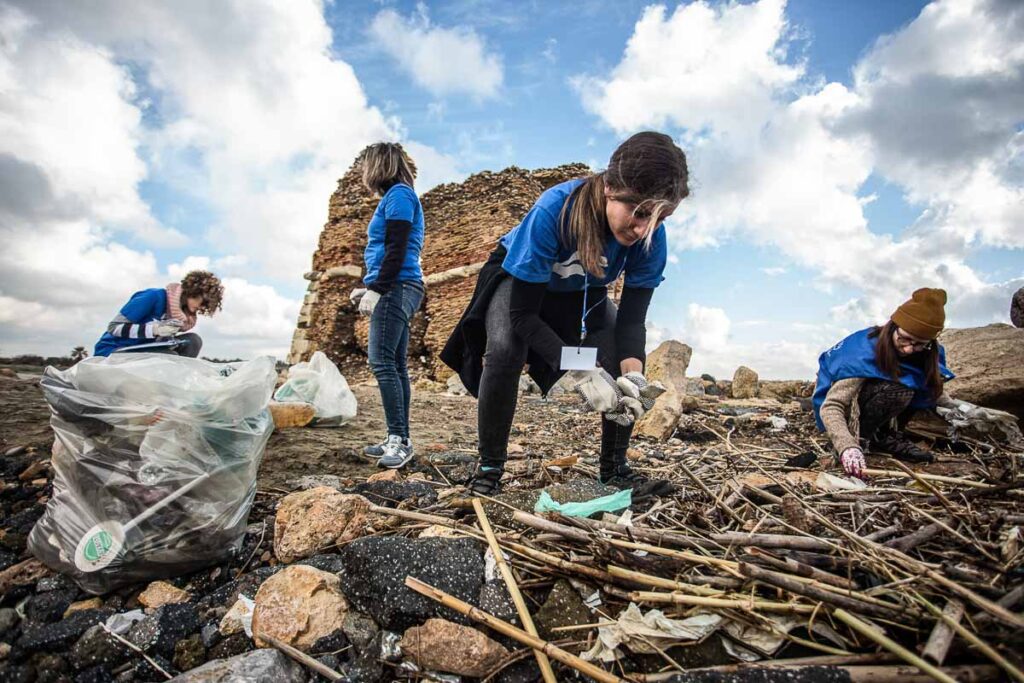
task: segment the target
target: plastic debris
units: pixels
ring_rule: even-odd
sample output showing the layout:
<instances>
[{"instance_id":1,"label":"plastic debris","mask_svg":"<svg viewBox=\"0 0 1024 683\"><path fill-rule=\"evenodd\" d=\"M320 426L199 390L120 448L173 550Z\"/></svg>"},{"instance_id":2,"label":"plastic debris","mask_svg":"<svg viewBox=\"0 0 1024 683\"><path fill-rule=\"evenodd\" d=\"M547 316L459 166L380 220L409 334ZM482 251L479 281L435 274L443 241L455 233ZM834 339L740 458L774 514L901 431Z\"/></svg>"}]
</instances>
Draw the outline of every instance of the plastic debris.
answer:
<instances>
[{"instance_id":1,"label":"plastic debris","mask_svg":"<svg viewBox=\"0 0 1024 683\"><path fill-rule=\"evenodd\" d=\"M630 506L632 502L632 489L625 489L616 493L582 502L564 503L557 503L550 496L547 491L542 491L535 507L535 512L558 512L567 516L588 517L600 512L614 512Z\"/></svg>"},{"instance_id":2,"label":"plastic debris","mask_svg":"<svg viewBox=\"0 0 1024 683\"><path fill-rule=\"evenodd\" d=\"M274 393L274 400L280 402L302 402L312 404L316 412L316 418L312 424L319 426L341 426L357 415L357 401L346 380L338 369L323 352L318 351L313 353L309 361L296 363L289 369L287 381Z\"/></svg>"},{"instance_id":3,"label":"plastic debris","mask_svg":"<svg viewBox=\"0 0 1024 683\"><path fill-rule=\"evenodd\" d=\"M587 661L611 662L623 657L618 647L623 646L636 653L653 654L681 641L695 641L700 640L716 630L723 620L718 614L700 613L682 620L670 619L661 610L653 609L643 614L635 603L630 603L614 624L600 627L594 646L580 656Z\"/></svg>"}]
</instances>

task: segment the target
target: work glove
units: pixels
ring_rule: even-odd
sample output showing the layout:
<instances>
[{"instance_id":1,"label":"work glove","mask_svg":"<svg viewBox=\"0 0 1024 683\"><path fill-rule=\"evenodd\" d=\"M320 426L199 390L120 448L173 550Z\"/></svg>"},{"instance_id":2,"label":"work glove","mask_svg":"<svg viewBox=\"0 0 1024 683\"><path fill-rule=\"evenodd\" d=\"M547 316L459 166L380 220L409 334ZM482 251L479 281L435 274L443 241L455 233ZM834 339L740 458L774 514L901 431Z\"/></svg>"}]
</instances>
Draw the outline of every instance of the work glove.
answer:
<instances>
[{"instance_id":1,"label":"work glove","mask_svg":"<svg viewBox=\"0 0 1024 683\"><path fill-rule=\"evenodd\" d=\"M173 336L179 332L182 326L182 321L174 318L154 321L147 324L149 336L158 338L169 337Z\"/></svg>"},{"instance_id":2,"label":"work glove","mask_svg":"<svg viewBox=\"0 0 1024 683\"><path fill-rule=\"evenodd\" d=\"M369 289L361 298L359 302L359 312L368 317L372 316L373 311L381 296L378 292Z\"/></svg>"},{"instance_id":3,"label":"work glove","mask_svg":"<svg viewBox=\"0 0 1024 683\"><path fill-rule=\"evenodd\" d=\"M350 302L354 307L358 307L362 298L368 290L365 288L354 288L350 294Z\"/></svg>"},{"instance_id":4,"label":"work glove","mask_svg":"<svg viewBox=\"0 0 1024 683\"><path fill-rule=\"evenodd\" d=\"M576 370L569 372L570 376L575 383L574 388L591 410L602 413L616 410L623 395L621 389L611 375L599 367L591 370Z\"/></svg>"},{"instance_id":5,"label":"work glove","mask_svg":"<svg viewBox=\"0 0 1024 683\"><path fill-rule=\"evenodd\" d=\"M846 474L863 479L866 464L862 450L857 447L849 447L842 452L840 460Z\"/></svg>"},{"instance_id":6,"label":"work glove","mask_svg":"<svg viewBox=\"0 0 1024 683\"><path fill-rule=\"evenodd\" d=\"M653 407L657 398L666 391L665 387L658 382L648 383L645 377L639 372L630 372L618 378L616 382L623 394L619 407L619 411L632 417L631 421L639 420L645 413Z\"/></svg>"}]
</instances>

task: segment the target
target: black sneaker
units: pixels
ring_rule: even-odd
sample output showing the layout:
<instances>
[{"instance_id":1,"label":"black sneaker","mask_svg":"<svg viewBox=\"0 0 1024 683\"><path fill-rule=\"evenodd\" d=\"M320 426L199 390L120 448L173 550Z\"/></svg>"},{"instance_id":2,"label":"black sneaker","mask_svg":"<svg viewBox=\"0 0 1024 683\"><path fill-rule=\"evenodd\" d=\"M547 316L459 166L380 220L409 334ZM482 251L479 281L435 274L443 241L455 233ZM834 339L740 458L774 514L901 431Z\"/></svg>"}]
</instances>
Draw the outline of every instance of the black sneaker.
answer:
<instances>
[{"instance_id":1,"label":"black sneaker","mask_svg":"<svg viewBox=\"0 0 1024 683\"><path fill-rule=\"evenodd\" d=\"M503 469L499 468L491 468L485 469L478 467L476 472L471 478L467 484L467 488L470 494L474 496L493 496L500 492L501 488L500 480L503 474Z\"/></svg>"},{"instance_id":2,"label":"black sneaker","mask_svg":"<svg viewBox=\"0 0 1024 683\"><path fill-rule=\"evenodd\" d=\"M888 454L899 460L915 463L929 463L934 462L934 455L930 452L919 447L901 434L891 432L877 437L871 441L871 450Z\"/></svg>"},{"instance_id":3,"label":"black sneaker","mask_svg":"<svg viewBox=\"0 0 1024 683\"><path fill-rule=\"evenodd\" d=\"M633 491L632 498L635 500L652 496L664 496L675 493L675 487L666 479L650 479L626 466L619 468L611 477L602 477L599 481L603 484L620 490L629 489Z\"/></svg>"}]
</instances>

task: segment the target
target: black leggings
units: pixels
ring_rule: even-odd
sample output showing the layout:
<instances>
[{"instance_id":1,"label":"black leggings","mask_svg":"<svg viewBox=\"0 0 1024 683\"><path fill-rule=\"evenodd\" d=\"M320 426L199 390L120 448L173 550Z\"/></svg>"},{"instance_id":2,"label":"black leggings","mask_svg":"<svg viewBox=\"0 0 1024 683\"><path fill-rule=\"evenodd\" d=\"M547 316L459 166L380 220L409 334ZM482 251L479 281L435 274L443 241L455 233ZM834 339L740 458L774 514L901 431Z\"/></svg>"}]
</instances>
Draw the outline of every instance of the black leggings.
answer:
<instances>
[{"instance_id":1,"label":"black leggings","mask_svg":"<svg viewBox=\"0 0 1024 683\"><path fill-rule=\"evenodd\" d=\"M909 415L908 409L914 394L913 390L898 382L875 379L868 379L859 392L858 399L860 411L860 436L870 442L889 431L891 423L895 418L898 422L904 422Z\"/></svg>"},{"instance_id":2,"label":"black leggings","mask_svg":"<svg viewBox=\"0 0 1024 683\"><path fill-rule=\"evenodd\" d=\"M486 319L487 340L478 399L478 429L480 464L486 467L502 468L507 458L508 440L518 398L519 380L528 355L528 346L513 331L510 313L512 279L506 279L497 287L489 304ZM616 355L614 335L616 307L606 299L603 318L588 335L582 346L598 348L598 363L615 378L621 374ZM609 476L626 464L626 455L633 426L620 426L602 417L601 464L602 476ZM591 315L587 317L589 326L595 317ZM571 340L567 344L575 344L577 340Z\"/></svg>"}]
</instances>

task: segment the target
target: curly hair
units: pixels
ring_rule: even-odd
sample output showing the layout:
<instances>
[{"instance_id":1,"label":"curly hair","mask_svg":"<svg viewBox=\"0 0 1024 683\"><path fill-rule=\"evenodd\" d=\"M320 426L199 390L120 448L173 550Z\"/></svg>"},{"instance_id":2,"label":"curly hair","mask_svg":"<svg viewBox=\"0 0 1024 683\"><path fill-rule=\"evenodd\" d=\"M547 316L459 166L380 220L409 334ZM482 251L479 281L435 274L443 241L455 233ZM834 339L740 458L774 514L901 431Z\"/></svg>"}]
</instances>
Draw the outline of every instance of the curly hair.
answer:
<instances>
[{"instance_id":1,"label":"curly hair","mask_svg":"<svg viewBox=\"0 0 1024 683\"><path fill-rule=\"evenodd\" d=\"M222 308L222 301L224 293L224 288L219 278L207 271L197 270L188 273L181 281L182 300L192 297L202 297L203 303L196 313L211 316Z\"/></svg>"}]
</instances>

